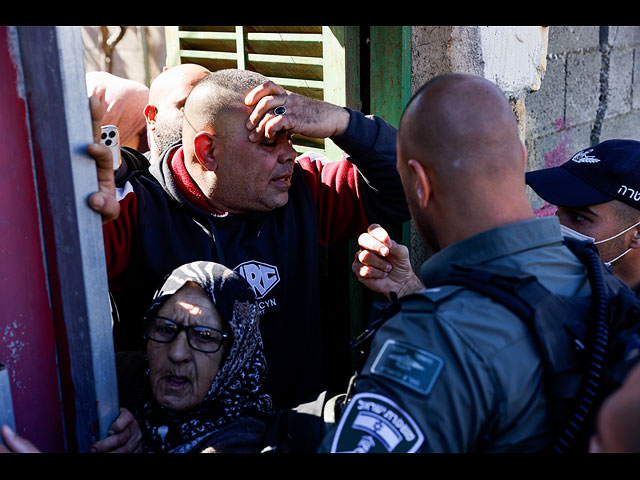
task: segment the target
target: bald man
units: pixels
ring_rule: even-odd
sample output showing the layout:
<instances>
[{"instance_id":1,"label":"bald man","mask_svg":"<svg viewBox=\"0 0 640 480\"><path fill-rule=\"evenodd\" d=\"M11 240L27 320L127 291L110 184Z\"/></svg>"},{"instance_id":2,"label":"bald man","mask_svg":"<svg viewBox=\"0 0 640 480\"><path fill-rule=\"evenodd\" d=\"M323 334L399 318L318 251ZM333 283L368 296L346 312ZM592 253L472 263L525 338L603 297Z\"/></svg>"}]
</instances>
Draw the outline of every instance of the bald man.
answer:
<instances>
[{"instance_id":1,"label":"bald man","mask_svg":"<svg viewBox=\"0 0 640 480\"><path fill-rule=\"evenodd\" d=\"M399 452L539 452L549 446L547 399L543 387L543 365L534 340L524 322L501 305L480 294L458 285L424 289L450 274L453 263L462 266L509 266L534 275L550 291L571 296L591 295L584 266L564 245L557 218L536 219L527 198L524 179L526 153L519 138L515 117L504 94L492 83L479 77L457 74L434 78L417 91L403 112L398 135L398 167L413 220L419 232L437 252L422 265L421 280L388 268L390 255L407 259L406 249L390 242L384 229L374 228L364 236L370 244L360 252L355 270L363 277L376 270L379 274L367 280L382 293L398 292L398 279L403 279L397 312L376 331L366 362L356 380L354 394L343 411L335 431L325 439L322 451Z\"/></svg>"},{"instance_id":2,"label":"bald man","mask_svg":"<svg viewBox=\"0 0 640 480\"><path fill-rule=\"evenodd\" d=\"M126 154L121 154L121 164L115 173L115 180L118 187L125 185L128 179L137 172L147 170L150 164L157 162L163 152L167 150L170 146L180 142L182 135L182 121L183 108L187 97L195 85L211 72L199 64L181 64L170 68L165 67L163 71L154 79L148 91L148 98L144 107L143 112L146 125L146 140L147 150L129 148L124 144L121 152L127 150Z\"/></svg>"},{"instance_id":3,"label":"bald man","mask_svg":"<svg viewBox=\"0 0 640 480\"><path fill-rule=\"evenodd\" d=\"M150 87L148 103L144 109L147 127L148 142L150 149L149 159L151 163L155 163L166 149L173 144L181 140L182 128L182 110L188 95L196 84L211 72L199 64L182 64L173 67L167 68L155 78Z\"/></svg>"},{"instance_id":4,"label":"bald man","mask_svg":"<svg viewBox=\"0 0 640 480\"><path fill-rule=\"evenodd\" d=\"M165 150L157 161L115 189L112 170L105 170L97 151L93 152L98 162L99 191L90 198L91 205L103 215L107 266L111 289L115 296L121 321L115 323L117 349L122 350L141 349L142 318L162 280L174 268L194 260L209 260L224 264L246 278L255 290L261 312L261 327L269 369L267 387L277 407L287 408L302 403L326 389L324 346L336 341L335 335L325 337L320 317L319 285L322 251L337 241L356 237L373 219L391 226L409 220L408 210L395 164L396 129L378 118L288 92L258 73L242 70L224 70L211 73L194 87L184 106L182 141ZM298 156L290 140L295 133L311 137L332 138L349 157L332 162L311 153Z\"/></svg>"}]
</instances>

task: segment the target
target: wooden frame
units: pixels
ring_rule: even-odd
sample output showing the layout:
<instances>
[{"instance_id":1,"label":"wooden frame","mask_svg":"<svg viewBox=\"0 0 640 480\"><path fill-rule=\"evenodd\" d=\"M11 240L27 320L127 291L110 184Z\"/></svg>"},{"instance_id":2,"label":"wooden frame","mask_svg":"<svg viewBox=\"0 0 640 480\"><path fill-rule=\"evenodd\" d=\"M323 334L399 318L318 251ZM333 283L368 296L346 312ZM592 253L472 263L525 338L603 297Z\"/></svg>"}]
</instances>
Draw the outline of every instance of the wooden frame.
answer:
<instances>
[{"instance_id":1,"label":"wooden frame","mask_svg":"<svg viewBox=\"0 0 640 480\"><path fill-rule=\"evenodd\" d=\"M48 285L55 329L61 392L66 428L67 450L85 452L93 442L106 436L110 425L118 414L117 387L101 219L87 204L88 195L98 190L95 163L86 151L87 145L93 141L85 82L85 73L81 33L79 27L19 26L14 29L19 45L33 154Z\"/></svg>"},{"instance_id":2,"label":"wooden frame","mask_svg":"<svg viewBox=\"0 0 640 480\"><path fill-rule=\"evenodd\" d=\"M7 367L4 364L0 363L0 425L7 425L15 432L15 420L13 407L13 403L11 395L11 388L9 374ZM2 439L0 437L0 443L2 443Z\"/></svg>"}]
</instances>

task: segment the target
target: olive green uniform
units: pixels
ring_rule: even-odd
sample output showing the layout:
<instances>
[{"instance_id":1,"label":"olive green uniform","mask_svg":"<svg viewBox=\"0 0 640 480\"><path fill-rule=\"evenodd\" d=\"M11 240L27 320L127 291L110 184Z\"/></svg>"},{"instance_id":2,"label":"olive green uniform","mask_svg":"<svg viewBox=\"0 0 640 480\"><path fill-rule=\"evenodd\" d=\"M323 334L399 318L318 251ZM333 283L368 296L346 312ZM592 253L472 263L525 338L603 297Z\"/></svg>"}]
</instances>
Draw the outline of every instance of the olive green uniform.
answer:
<instances>
[{"instance_id":1,"label":"olive green uniform","mask_svg":"<svg viewBox=\"0 0 640 480\"><path fill-rule=\"evenodd\" d=\"M590 295L590 290L585 267L562 243L558 220L554 217L518 222L484 232L451 245L434 255L423 265L421 275L427 289L420 293L402 298L400 311L385 322L375 335L367 361L357 381L354 397L344 409L336 429L324 441L320 451L419 452L533 452L542 450L549 442L546 399L543 392L542 365L532 337L523 322L503 306L480 294L460 286L428 287L449 274L452 263L464 266L481 265L504 265L533 274L552 292L567 295Z\"/></svg>"}]
</instances>

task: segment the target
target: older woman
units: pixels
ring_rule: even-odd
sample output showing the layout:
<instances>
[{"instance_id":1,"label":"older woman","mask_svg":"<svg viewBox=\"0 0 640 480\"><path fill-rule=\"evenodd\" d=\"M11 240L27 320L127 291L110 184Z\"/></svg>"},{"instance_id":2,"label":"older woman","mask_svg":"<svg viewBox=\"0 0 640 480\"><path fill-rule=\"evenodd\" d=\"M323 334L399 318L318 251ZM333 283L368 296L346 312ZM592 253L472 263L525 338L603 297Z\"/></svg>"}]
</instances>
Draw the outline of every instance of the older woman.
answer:
<instances>
[{"instance_id":1,"label":"older woman","mask_svg":"<svg viewBox=\"0 0 640 480\"><path fill-rule=\"evenodd\" d=\"M272 413L271 399L260 389L267 371L258 324L257 308L253 291L242 277L221 265L209 262L193 262L173 271L157 294L146 318L148 381L134 417L125 409L113 424L114 435L98 442L93 447L93 451L115 451L127 445L127 450L139 451L137 423L142 433L143 451L172 453L191 452L257 452L262 449L264 432Z\"/></svg>"}]
</instances>

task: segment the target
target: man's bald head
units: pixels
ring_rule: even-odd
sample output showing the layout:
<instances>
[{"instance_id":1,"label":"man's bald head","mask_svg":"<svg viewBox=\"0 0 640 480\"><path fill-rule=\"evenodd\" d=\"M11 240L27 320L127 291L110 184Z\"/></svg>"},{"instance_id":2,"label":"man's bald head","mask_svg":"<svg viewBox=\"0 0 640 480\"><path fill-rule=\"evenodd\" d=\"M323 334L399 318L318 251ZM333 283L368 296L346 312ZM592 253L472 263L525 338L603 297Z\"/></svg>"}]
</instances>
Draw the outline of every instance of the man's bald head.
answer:
<instances>
[{"instance_id":1,"label":"man's bald head","mask_svg":"<svg viewBox=\"0 0 640 480\"><path fill-rule=\"evenodd\" d=\"M196 84L210 73L205 67L195 64L182 64L165 70L154 79L149 90L149 99L145 111L149 144L151 151L151 161L155 162L163 151L182 138L182 111L187 97Z\"/></svg>"},{"instance_id":2,"label":"man's bald head","mask_svg":"<svg viewBox=\"0 0 640 480\"><path fill-rule=\"evenodd\" d=\"M505 224L533 217L525 187L525 151L519 136L515 115L506 97L496 85L482 78L463 74L451 74L438 77L428 82L412 97L401 118L398 135L398 166L413 219L421 234L435 250L468 236Z\"/></svg>"},{"instance_id":3,"label":"man's bald head","mask_svg":"<svg viewBox=\"0 0 640 480\"><path fill-rule=\"evenodd\" d=\"M210 73L209 69L197 64L181 64L167 69L162 72L155 78L150 87L149 98L149 103L155 104L173 93L181 86L185 86L187 90L187 95L184 96L185 101L188 94L196 84Z\"/></svg>"},{"instance_id":4,"label":"man's bald head","mask_svg":"<svg viewBox=\"0 0 640 480\"><path fill-rule=\"evenodd\" d=\"M248 117L249 108L245 106L244 99L247 93L251 90L267 81L267 77L252 71L231 69L227 69L214 72L196 86L192 91L185 104L185 135L190 128L196 131L207 128L212 129L221 136L237 128L235 116L245 112Z\"/></svg>"},{"instance_id":5,"label":"man's bald head","mask_svg":"<svg viewBox=\"0 0 640 480\"><path fill-rule=\"evenodd\" d=\"M414 158L427 166L443 181L447 182L482 174L483 179L492 173L520 171L524 174L522 152L515 115L502 91L494 84L480 77L462 74L451 74L438 77L428 82L415 94L403 113L399 129L399 152L404 159Z\"/></svg>"}]
</instances>

